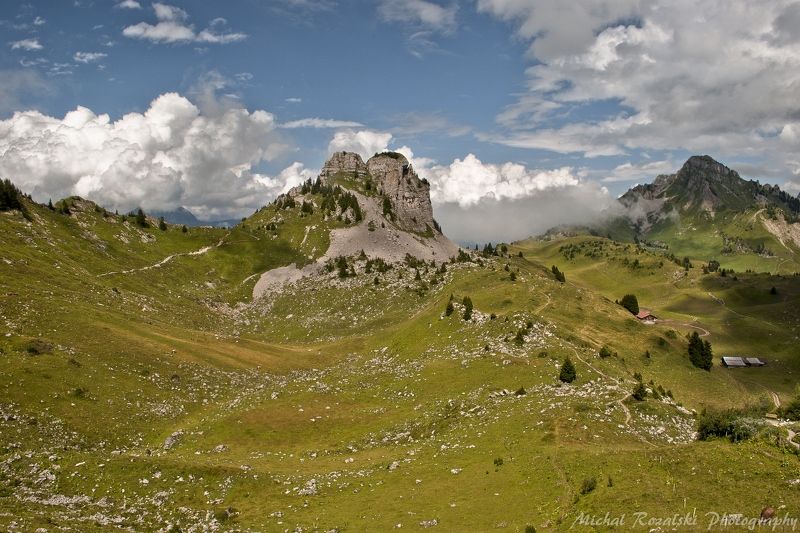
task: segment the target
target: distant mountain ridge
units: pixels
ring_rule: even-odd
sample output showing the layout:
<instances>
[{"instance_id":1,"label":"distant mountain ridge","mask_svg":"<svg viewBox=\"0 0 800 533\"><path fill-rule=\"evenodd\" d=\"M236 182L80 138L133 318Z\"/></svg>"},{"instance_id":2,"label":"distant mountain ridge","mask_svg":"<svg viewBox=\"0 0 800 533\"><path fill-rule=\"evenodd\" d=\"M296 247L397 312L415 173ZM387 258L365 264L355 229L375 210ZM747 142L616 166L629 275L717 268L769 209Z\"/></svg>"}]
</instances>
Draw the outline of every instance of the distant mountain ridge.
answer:
<instances>
[{"instance_id":1,"label":"distant mountain ridge","mask_svg":"<svg viewBox=\"0 0 800 533\"><path fill-rule=\"evenodd\" d=\"M172 224L185 225L191 227L207 226L216 227L231 227L239 223L242 219L227 219L207 221L201 221L189 210L181 206L173 210L165 211L154 210L147 213L156 218L163 217L166 222Z\"/></svg>"},{"instance_id":2,"label":"distant mountain ridge","mask_svg":"<svg viewBox=\"0 0 800 533\"><path fill-rule=\"evenodd\" d=\"M616 209L612 208L603 219L592 225L580 227L571 226L552 228L546 234L547 238L586 233L625 242L635 242L665 250L674 255L709 261L714 259L731 268L778 272L795 272L800 270L800 199L782 190L777 186L744 179L734 170L707 155L697 155L689 158L676 173L657 176L651 183L636 185L620 197Z\"/></svg>"},{"instance_id":3,"label":"distant mountain ridge","mask_svg":"<svg viewBox=\"0 0 800 533\"><path fill-rule=\"evenodd\" d=\"M763 184L753 180L745 180L735 171L707 155L690 157L676 174L660 175L651 183L634 187L620 197L620 202L626 207L631 208L639 204L646 206L645 215L649 222L656 222L659 216L674 211L685 214L696 214L706 213L712 217L721 210L741 211L757 207L771 206L782 209L789 216L800 213L800 199L783 191L776 185Z\"/></svg>"}]
</instances>

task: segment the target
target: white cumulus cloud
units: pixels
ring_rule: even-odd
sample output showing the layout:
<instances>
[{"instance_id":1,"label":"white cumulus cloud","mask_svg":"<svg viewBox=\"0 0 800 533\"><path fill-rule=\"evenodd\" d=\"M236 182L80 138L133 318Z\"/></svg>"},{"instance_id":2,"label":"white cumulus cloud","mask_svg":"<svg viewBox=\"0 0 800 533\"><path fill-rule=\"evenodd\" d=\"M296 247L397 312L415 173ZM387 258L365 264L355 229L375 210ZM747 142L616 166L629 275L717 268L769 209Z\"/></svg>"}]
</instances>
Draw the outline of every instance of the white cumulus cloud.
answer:
<instances>
[{"instance_id":1,"label":"white cumulus cloud","mask_svg":"<svg viewBox=\"0 0 800 533\"><path fill-rule=\"evenodd\" d=\"M188 13L184 10L178 7L161 3L153 3L152 5L156 16L159 20L168 21L186 20L188 17Z\"/></svg>"},{"instance_id":2,"label":"white cumulus cloud","mask_svg":"<svg viewBox=\"0 0 800 533\"><path fill-rule=\"evenodd\" d=\"M125 210L140 206L147 210L169 210L181 206L188 208L202 218L229 218L248 214L309 174L301 165L295 164L277 176L272 177L257 173L256 166L284 152L287 147L276 132L276 122L272 114L261 110L251 112L239 107L220 106L211 113L205 113L188 99L175 93L167 93L156 98L144 113L130 113L113 122L107 114L99 114L81 106L61 118L51 117L36 111L17 112L9 119L0 121L0 175L9 177L40 202L75 194L92 199L107 207Z\"/></svg>"},{"instance_id":3,"label":"white cumulus cloud","mask_svg":"<svg viewBox=\"0 0 800 533\"><path fill-rule=\"evenodd\" d=\"M184 10L175 6L161 3L153 3L153 7L157 20L156 24L142 22L123 28L123 35L130 38L146 40L156 43L186 43L193 42L211 44L227 44L244 40L248 35L238 32L230 32L225 29L227 21L221 18L214 19L206 29L196 32L193 25L187 22L189 17L188 13Z\"/></svg>"},{"instance_id":4,"label":"white cumulus cloud","mask_svg":"<svg viewBox=\"0 0 800 533\"><path fill-rule=\"evenodd\" d=\"M358 153L365 160L371 157L378 152L386 151L392 139L391 133L368 130L358 130L349 129L336 132L328 147L328 152L332 153L340 151L346 151Z\"/></svg>"},{"instance_id":5,"label":"white cumulus cloud","mask_svg":"<svg viewBox=\"0 0 800 533\"><path fill-rule=\"evenodd\" d=\"M462 243L511 241L542 233L552 227L564 224L584 224L595 221L615 204L607 189L592 180L584 178L584 172L568 167L549 169L531 169L517 163L487 164L470 154L447 165L437 165L426 159L415 158L401 149L413 163L418 173L430 181L435 215L450 238Z\"/></svg>"},{"instance_id":6,"label":"white cumulus cloud","mask_svg":"<svg viewBox=\"0 0 800 533\"><path fill-rule=\"evenodd\" d=\"M115 5L117 8L124 9L141 9L141 5L138 1L134 0L124 0Z\"/></svg>"},{"instance_id":7,"label":"white cumulus cloud","mask_svg":"<svg viewBox=\"0 0 800 533\"><path fill-rule=\"evenodd\" d=\"M550 170L530 170L520 164L508 162L499 165L482 163L474 154L469 154L462 159L457 159L447 166L434 166L426 170L428 177L432 184L432 201L439 203L454 202L463 208L478 204L482 199L511 200L532 196L546 189L573 187L580 185L580 179L573 174L572 168L566 167Z\"/></svg>"},{"instance_id":8,"label":"white cumulus cloud","mask_svg":"<svg viewBox=\"0 0 800 533\"><path fill-rule=\"evenodd\" d=\"M276 177L259 176L255 179L271 190L281 193L286 192L290 189L301 184L310 179L315 179L319 174L318 170L309 169L299 162L295 162L280 172Z\"/></svg>"},{"instance_id":9,"label":"white cumulus cloud","mask_svg":"<svg viewBox=\"0 0 800 533\"><path fill-rule=\"evenodd\" d=\"M195 33L191 28L180 23L169 21L163 21L154 25L143 22L124 28L123 35L127 37L153 41L159 43L189 42L195 40Z\"/></svg>"}]
</instances>

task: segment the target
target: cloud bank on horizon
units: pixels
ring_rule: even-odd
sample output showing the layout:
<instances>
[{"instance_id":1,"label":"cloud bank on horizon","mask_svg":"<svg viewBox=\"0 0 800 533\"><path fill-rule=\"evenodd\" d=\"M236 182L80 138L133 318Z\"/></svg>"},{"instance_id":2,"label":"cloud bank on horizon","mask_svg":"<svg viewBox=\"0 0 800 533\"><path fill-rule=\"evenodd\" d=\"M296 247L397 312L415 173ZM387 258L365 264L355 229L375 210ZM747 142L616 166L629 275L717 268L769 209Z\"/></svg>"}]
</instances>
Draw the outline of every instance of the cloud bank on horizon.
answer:
<instances>
[{"instance_id":1,"label":"cloud bank on horizon","mask_svg":"<svg viewBox=\"0 0 800 533\"><path fill-rule=\"evenodd\" d=\"M257 62L243 62L223 77L212 62L234 60L249 46L263 47L264 34L278 40L280 31L262 32L247 24L244 8L235 2L226 17L195 4L121 0L109 9L121 21L116 29L95 23L96 47L83 42L59 57L55 19L32 5L9 17L0 12L0 24L12 30L0 61L0 113L14 113L0 121L0 175L11 177L41 201L78 193L112 208L189 209L202 219L243 217L300 181L313 177L327 155L338 150L356 151L365 158L388 148L403 152L432 184L432 200L443 227L458 240L509 240L540 232L555 224L587 222L614 202L614 196L630 185L676 170L689 153L710 153L753 177L778 183L789 192L800 193L800 107L795 93L800 81L800 3L788 0L734 0L724 3L654 0L599 0L589 3L567 3L556 0L479 0L472 5L430 0L379 1L370 7L378 28L398 28L377 51L408 54L408 61L393 55L395 78L405 81L402 92L368 89L385 74L385 62L344 63L353 103L339 94L334 107L322 105L338 79L319 76L312 91L287 93L263 103L256 95L275 85L299 83L290 77L259 74ZM204 93L187 86L158 94L144 111L127 112L114 120L98 106L72 104L61 118L31 108L32 94L51 99L56 80L111 69L122 50L136 58L156 50L183 70L182 79L214 79L213 89ZM477 34L487 39L485 46L519 47L519 85L480 87L497 93L476 103L469 84L456 86L447 76L437 80L443 66L456 65ZM322 30L316 17L345 17L348 5L331 1L270 0L264 13L297 26L284 45L312 38ZM446 89L452 97L435 101L440 110L419 110L426 92ZM492 42L491 23L511 27L515 38ZM306 47L324 57L328 47L341 54L330 39ZM477 88L485 64L465 65ZM388 117L366 111L383 106L398 111ZM194 67L195 59L208 57L211 65ZM119 67L111 80L126 73Z\"/></svg>"},{"instance_id":2,"label":"cloud bank on horizon","mask_svg":"<svg viewBox=\"0 0 800 533\"><path fill-rule=\"evenodd\" d=\"M0 175L15 176L15 181L36 199L42 201L76 195L92 199L107 207L124 211L138 207L155 210L172 210L182 205L205 219L237 216L263 205L264 201L311 177L312 173L296 162L276 176L267 176L253 170L259 163L273 159L287 149L278 133L274 116L264 111L247 112L244 108L223 106L206 114L186 98L175 93L167 93L156 98L144 113L129 113L113 123L107 114L98 115L86 108L80 107L58 119L33 111L15 113L11 118L0 123Z\"/></svg>"}]
</instances>

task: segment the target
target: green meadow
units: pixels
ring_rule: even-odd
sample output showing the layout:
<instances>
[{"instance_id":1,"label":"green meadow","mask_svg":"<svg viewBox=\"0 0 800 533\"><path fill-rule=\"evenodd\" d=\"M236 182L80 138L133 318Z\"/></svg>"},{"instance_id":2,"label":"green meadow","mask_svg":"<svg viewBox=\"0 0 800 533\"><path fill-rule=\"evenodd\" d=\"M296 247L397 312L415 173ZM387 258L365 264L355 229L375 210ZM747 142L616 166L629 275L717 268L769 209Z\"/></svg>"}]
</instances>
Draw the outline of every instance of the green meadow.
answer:
<instances>
[{"instance_id":1,"label":"green meadow","mask_svg":"<svg viewBox=\"0 0 800 533\"><path fill-rule=\"evenodd\" d=\"M773 270L750 258L716 258L732 274L702 273L709 256L687 252L694 267L686 269L658 251L593 236L508 244L507 252L445 265L396 264L385 272L367 271L365 259L349 258L355 277L340 278L335 270L304 279L260 301L252 301L252 290L261 272L290 264L304 265L325 254L330 230L348 223L270 204L232 229L141 226L73 198L70 216L31 204L29 221L18 212L0 213L0 527L10 531L386 531L396 529L456 531L671 531L672 527L634 519L634 513L652 520L695 512L701 529L711 513L739 513L754 518L768 505L782 515L800 516L800 461L785 428L767 426L763 415L792 400L799 376L800 280L787 265ZM697 416L705 409L750 408L757 433L743 442L696 439ZM688 362L686 334L699 330L714 348L714 365L708 372ZM644 325L615 301L630 293L660 320ZM758 356L769 362L764 368L724 369L718 361L722 355ZM625 516L624 526L581 523L580 516ZM557 379L566 357L576 365L577 379L567 386ZM642 402L630 396L640 377L649 392ZM474 302L472 316L465 321L464 297ZM553 264L566 274L565 284L553 278Z\"/></svg>"}]
</instances>

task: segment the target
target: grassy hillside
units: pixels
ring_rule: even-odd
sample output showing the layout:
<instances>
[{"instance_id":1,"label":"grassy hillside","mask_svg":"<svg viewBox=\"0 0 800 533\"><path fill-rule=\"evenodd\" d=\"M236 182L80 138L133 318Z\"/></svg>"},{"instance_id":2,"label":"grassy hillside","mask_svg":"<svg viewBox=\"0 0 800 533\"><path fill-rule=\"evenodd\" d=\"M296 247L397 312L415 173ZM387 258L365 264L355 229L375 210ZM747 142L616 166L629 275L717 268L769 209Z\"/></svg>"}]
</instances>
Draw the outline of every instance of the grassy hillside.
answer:
<instances>
[{"instance_id":1,"label":"grassy hillside","mask_svg":"<svg viewBox=\"0 0 800 533\"><path fill-rule=\"evenodd\" d=\"M139 227L76 199L69 216L30 204L31 221L15 211L0 214L0 465L0 526L10 530L104 530L383 531L395 528L458 530L564 531L582 514L628 513L629 526L633 509L655 515L732 509L755 517L765 504L792 513L800 506L800 465L792 447L776 443L783 430L763 428L761 436L735 445L725 440L695 441L693 410L770 402L772 392L789 401L797 375L797 278L738 274L738 280L684 270L657 254L597 239L520 243L505 257L478 258L439 269L421 264L397 264L382 273L357 257L349 259L357 276L340 279L336 271L305 279L264 301L250 301L257 274L274 267L307 262L324 254L328 229L344 223L272 204L231 230ZM684 335L692 326L707 329L716 353L752 351L771 361L765 369L699 371L688 362ZM632 290L648 308L671 322L645 327L613 301ZM576 363L577 381L562 386L556 376L565 357ZM637 373L660 397L632 400ZM599 241L588 258L583 250L567 258L560 247ZM567 273L567 284L558 283L549 270L553 263ZM470 320L463 320L467 295L475 306ZM603 345L617 354L599 358ZM453 314L444 313L452 294Z\"/></svg>"},{"instance_id":2,"label":"grassy hillside","mask_svg":"<svg viewBox=\"0 0 800 533\"><path fill-rule=\"evenodd\" d=\"M800 271L800 248L790 239L781 240L765 226L766 210L762 208L739 212L725 211L712 218L707 215L691 218L666 221L657 225L647 233L647 240L666 243L669 247L669 251L680 257L687 256L705 261L716 260L737 271L751 270L776 274L792 274ZM785 226L784 218L776 216L775 223L780 226Z\"/></svg>"},{"instance_id":3,"label":"grassy hillside","mask_svg":"<svg viewBox=\"0 0 800 533\"><path fill-rule=\"evenodd\" d=\"M630 293L637 296L640 305L661 319L660 324L684 334L694 330L707 333L718 357L726 355L763 357L771 362L768 367L738 373L715 367L711 373L712 378L721 378L718 400L721 405L739 402L743 397L730 391L745 388L752 395L768 389L788 397L793 391L800 373L800 360L797 356L796 344L800 330L800 320L795 311L800 295L800 276L737 272L723 276L718 272L704 274L702 268L705 263L690 256L692 267L688 270L675 262L664 252L596 237L577 237L562 240L521 242L518 247L528 257L546 264L553 264L566 273L568 280L578 286L598 291L609 300L615 301ZM729 263L722 262L722 269L732 268ZM669 372L670 368L662 368L659 373ZM770 294L774 286L777 294ZM658 324L650 329L661 329Z\"/></svg>"}]
</instances>

